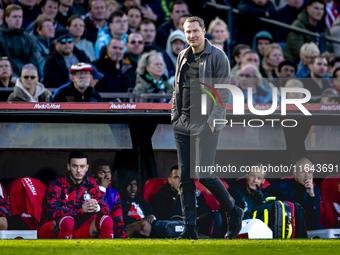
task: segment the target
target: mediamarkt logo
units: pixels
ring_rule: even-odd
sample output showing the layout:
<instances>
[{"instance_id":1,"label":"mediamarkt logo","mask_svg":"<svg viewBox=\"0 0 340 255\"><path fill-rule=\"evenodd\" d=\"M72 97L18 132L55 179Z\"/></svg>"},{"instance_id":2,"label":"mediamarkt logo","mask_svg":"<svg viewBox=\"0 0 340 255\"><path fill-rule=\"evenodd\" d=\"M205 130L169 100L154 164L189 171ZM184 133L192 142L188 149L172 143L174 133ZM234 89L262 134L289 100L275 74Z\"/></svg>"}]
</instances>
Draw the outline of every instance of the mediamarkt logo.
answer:
<instances>
[{"instance_id":1,"label":"mediamarkt logo","mask_svg":"<svg viewBox=\"0 0 340 255\"><path fill-rule=\"evenodd\" d=\"M286 116L286 108L287 104L291 104L296 106L304 115L312 115L302 104L308 102L311 97L311 93L307 89L301 88L287 88L281 88L281 115ZM277 108L277 88L272 89L273 96L272 105L267 107L254 107L253 103L253 92L251 86L247 90L247 102L250 112L256 115L263 116L269 115L274 113ZM215 84L215 88L221 88L228 89L232 93L233 97L233 115L244 115L244 97L243 93L241 89L233 85L221 84ZM201 94L201 115L207 115L207 94ZM248 126L253 127L261 127L264 125L264 121L260 119L252 119L247 121ZM281 121L281 125L285 127L294 127L297 125L297 121L293 119L286 119ZM287 93L301 93L305 94L305 97L301 99L287 99ZM219 124L227 124L229 120L223 119L214 119L213 127ZM246 121L240 122L234 122L230 120L230 126L243 124L244 128L246 125ZM220 97L216 91L216 90L209 86L203 84L211 89L218 98L222 104ZM279 121L279 119L265 119L265 121L271 122L273 127L275 121ZM288 125L287 122L294 122L294 125ZM255 122L261 123L257 125L254 125L254 121ZM209 96L213 98L212 94L208 92ZM214 98L213 100L216 106L216 102Z\"/></svg>"}]
</instances>

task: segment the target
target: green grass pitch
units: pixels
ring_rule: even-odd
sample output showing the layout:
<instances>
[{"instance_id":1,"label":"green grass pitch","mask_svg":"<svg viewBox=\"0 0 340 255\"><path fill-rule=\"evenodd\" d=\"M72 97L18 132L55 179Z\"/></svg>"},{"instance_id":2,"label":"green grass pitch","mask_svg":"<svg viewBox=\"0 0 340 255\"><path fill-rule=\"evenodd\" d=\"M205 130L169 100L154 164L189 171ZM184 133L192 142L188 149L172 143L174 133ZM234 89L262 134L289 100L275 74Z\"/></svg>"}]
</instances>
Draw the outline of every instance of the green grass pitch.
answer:
<instances>
[{"instance_id":1,"label":"green grass pitch","mask_svg":"<svg viewBox=\"0 0 340 255\"><path fill-rule=\"evenodd\" d=\"M201 254L238 255L236 254L267 255L276 255L280 254L289 255L293 255L297 254L306 255L340 254L340 240L334 239L323 240L319 239L309 240L207 240L181 240L179 241L167 239L149 239L103 240L94 239L90 240L0 240L0 254L3 255L22 255L31 254L35 255L46 254L50 255L54 254L71 255L97 255L101 254L110 255L116 255L129 254L133 255L152 254L174 254L178 255L183 254L188 255L193 254L197 255Z\"/></svg>"}]
</instances>

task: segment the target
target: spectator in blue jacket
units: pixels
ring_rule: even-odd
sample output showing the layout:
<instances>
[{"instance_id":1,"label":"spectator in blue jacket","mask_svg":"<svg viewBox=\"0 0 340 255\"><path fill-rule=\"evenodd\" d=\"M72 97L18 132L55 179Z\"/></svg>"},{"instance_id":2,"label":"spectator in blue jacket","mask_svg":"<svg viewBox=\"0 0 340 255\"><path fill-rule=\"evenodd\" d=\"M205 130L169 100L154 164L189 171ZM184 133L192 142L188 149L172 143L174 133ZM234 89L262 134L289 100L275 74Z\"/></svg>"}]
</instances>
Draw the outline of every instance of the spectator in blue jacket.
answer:
<instances>
[{"instance_id":1,"label":"spectator in blue jacket","mask_svg":"<svg viewBox=\"0 0 340 255\"><path fill-rule=\"evenodd\" d=\"M320 216L320 210L319 206L321 198L320 189L313 184L313 172L309 170L312 168L313 164L308 158L300 158L296 163L296 167L293 179L282 179L268 187L266 191L270 196L274 196L280 200L284 200L299 203L303 207L305 211L304 216L308 230L317 229L322 229L322 225L318 223Z\"/></svg>"}]
</instances>

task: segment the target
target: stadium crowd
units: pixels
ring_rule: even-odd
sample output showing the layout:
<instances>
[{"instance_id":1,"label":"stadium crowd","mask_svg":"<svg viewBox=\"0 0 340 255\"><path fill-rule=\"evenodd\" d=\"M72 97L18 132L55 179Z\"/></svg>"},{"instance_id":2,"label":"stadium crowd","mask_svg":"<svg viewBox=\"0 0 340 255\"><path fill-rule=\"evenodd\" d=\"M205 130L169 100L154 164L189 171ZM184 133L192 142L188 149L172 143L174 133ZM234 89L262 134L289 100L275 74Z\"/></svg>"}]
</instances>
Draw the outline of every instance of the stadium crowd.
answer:
<instances>
[{"instance_id":1,"label":"stadium crowd","mask_svg":"<svg viewBox=\"0 0 340 255\"><path fill-rule=\"evenodd\" d=\"M256 17L264 17L315 33L330 35L335 38L340 38L340 4L338 0L243 0L239 1L227 0L210 1L238 9L238 15L233 18L233 31L228 30L226 13L215 9L210 9L200 1L120 0L41 0L0 0L0 87L13 88L13 93L9 95L4 90L0 90L0 100L12 102L103 102L99 92L124 92L172 94L172 86L178 53L187 47L187 40L183 25L186 19L192 15L197 15L204 19L206 24L206 37L214 45L226 53L231 63L231 81L245 93L250 86L253 90L253 103L272 103L272 88L278 88L279 104L281 87L303 87L309 90L312 96L311 103L335 104L339 103L340 81L340 44L327 42L325 52L319 52L322 42L320 38L261 21ZM292 93L287 96L293 98L301 98L304 94ZM161 98L151 101L164 103L170 100ZM125 100L117 98L113 100L120 102Z\"/></svg>"}]
</instances>

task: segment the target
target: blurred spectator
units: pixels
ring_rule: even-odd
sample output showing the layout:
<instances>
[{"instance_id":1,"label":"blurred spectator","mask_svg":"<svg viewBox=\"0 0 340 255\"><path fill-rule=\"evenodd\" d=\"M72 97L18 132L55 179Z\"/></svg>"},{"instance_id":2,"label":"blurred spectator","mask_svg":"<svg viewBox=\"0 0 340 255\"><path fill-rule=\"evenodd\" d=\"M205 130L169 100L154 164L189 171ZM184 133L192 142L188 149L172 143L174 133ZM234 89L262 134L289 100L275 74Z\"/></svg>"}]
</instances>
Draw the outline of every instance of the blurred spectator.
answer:
<instances>
[{"instance_id":1,"label":"blurred spectator","mask_svg":"<svg viewBox=\"0 0 340 255\"><path fill-rule=\"evenodd\" d=\"M335 55L331 58L330 59L328 63L328 73L331 77L333 75L335 70L339 68L340 68L340 55Z\"/></svg>"},{"instance_id":2,"label":"blurred spectator","mask_svg":"<svg viewBox=\"0 0 340 255\"><path fill-rule=\"evenodd\" d=\"M77 14L72 7L74 0L59 0L60 3L58 12L56 18L60 24L64 27L66 27L67 21L73 14Z\"/></svg>"},{"instance_id":3,"label":"blurred spectator","mask_svg":"<svg viewBox=\"0 0 340 255\"><path fill-rule=\"evenodd\" d=\"M71 76L71 81L58 89L54 94L53 102L100 102L102 101L99 93L90 86L91 79L91 75L93 71L93 67L89 64L83 63L78 63L71 66L70 70Z\"/></svg>"},{"instance_id":4,"label":"blurred spectator","mask_svg":"<svg viewBox=\"0 0 340 255\"><path fill-rule=\"evenodd\" d=\"M106 3L106 9L107 7L106 15L106 19L108 20L110 16L113 12L118 11L120 8L120 4L115 0L107 0Z\"/></svg>"},{"instance_id":5,"label":"blurred spectator","mask_svg":"<svg viewBox=\"0 0 340 255\"><path fill-rule=\"evenodd\" d=\"M10 94L8 98L8 102L50 102L50 96L53 94L49 90L45 89L44 85L39 82L38 71L36 67L32 64L28 64L23 66L21 76L16 82L13 93Z\"/></svg>"},{"instance_id":6,"label":"blurred spectator","mask_svg":"<svg viewBox=\"0 0 340 255\"><path fill-rule=\"evenodd\" d=\"M303 207L305 211L304 215L307 227L308 230L315 229L319 229L323 227L318 223L320 216L320 210L319 206L321 197L319 188L313 184L313 171L311 170L313 165L309 159L305 158L300 158L296 163L296 170L294 173L295 178L291 179L282 179L275 183L269 186L265 191L271 196L275 196L278 200L294 202L298 203Z\"/></svg>"},{"instance_id":7,"label":"blurred spectator","mask_svg":"<svg viewBox=\"0 0 340 255\"><path fill-rule=\"evenodd\" d=\"M85 25L84 21L81 17L80 15L72 15L67 22L66 27L70 32L72 36L74 45L75 47L84 52L91 62L95 60L96 58L94 48L94 46L92 42L87 40L84 35L85 31Z\"/></svg>"},{"instance_id":8,"label":"blurred spectator","mask_svg":"<svg viewBox=\"0 0 340 255\"><path fill-rule=\"evenodd\" d=\"M288 80L296 78L297 66L293 61L285 60L287 61L283 61L279 64L277 74L277 79L274 79L273 83L280 91L282 87L284 87Z\"/></svg>"},{"instance_id":9,"label":"blurred spectator","mask_svg":"<svg viewBox=\"0 0 340 255\"><path fill-rule=\"evenodd\" d=\"M334 72L332 78L333 78L332 81L334 87L340 95L340 68L337 68Z\"/></svg>"},{"instance_id":10,"label":"blurred spectator","mask_svg":"<svg viewBox=\"0 0 340 255\"><path fill-rule=\"evenodd\" d=\"M188 13L186 14L185 14L181 16L180 17L178 23L177 29L183 31L184 33L184 24L187 18L191 17L191 15L192 14Z\"/></svg>"},{"instance_id":11,"label":"blurred spectator","mask_svg":"<svg viewBox=\"0 0 340 255\"><path fill-rule=\"evenodd\" d=\"M93 63L105 76L97 85L96 90L100 92L127 92L128 88L135 86L135 69L133 69L131 62L124 54L124 49L125 45L122 39L116 38L112 38L107 46L107 55L101 57Z\"/></svg>"},{"instance_id":12,"label":"blurred spectator","mask_svg":"<svg viewBox=\"0 0 340 255\"><path fill-rule=\"evenodd\" d=\"M265 198L269 195L265 192L263 192L262 187L265 181L265 173L261 167L261 164L254 164L244 178L236 180L228 190L229 192L235 200L235 204L244 210L245 214L243 219L252 219L252 209L254 205L261 204L265 201Z\"/></svg>"},{"instance_id":13,"label":"blurred spectator","mask_svg":"<svg viewBox=\"0 0 340 255\"><path fill-rule=\"evenodd\" d=\"M237 85L242 91L244 95L245 104L247 104L248 96L247 90L249 87L252 88L252 100L253 104L267 104L272 103L272 90L268 89L262 85L262 77L259 71L255 65L251 64L245 64L247 65L242 65L241 69L236 73L236 77ZM230 93L230 98L227 104L233 104L233 97Z\"/></svg>"},{"instance_id":14,"label":"blurred spectator","mask_svg":"<svg viewBox=\"0 0 340 255\"><path fill-rule=\"evenodd\" d=\"M165 22L158 28L155 41L156 45L157 45L164 49L166 48L166 43L169 36L172 31L176 30L177 26L178 28L179 19L182 15L187 14L189 13L188 6L186 2L182 0L177 0L173 2L173 4L171 8L171 12L170 16L171 20Z\"/></svg>"},{"instance_id":15,"label":"blurred spectator","mask_svg":"<svg viewBox=\"0 0 340 255\"><path fill-rule=\"evenodd\" d=\"M159 15L161 10L162 11L163 11L159 1L143 1L143 3L147 5L143 6L141 4L141 0L122 0L123 4L122 11L126 11L129 7L133 6L137 6L141 9L143 17L143 19L148 19L158 23L163 21L164 19ZM152 6L150 9L150 7L146 2L150 4ZM153 4L150 3L153 2Z\"/></svg>"},{"instance_id":16,"label":"blurred spectator","mask_svg":"<svg viewBox=\"0 0 340 255\"><path fill-rule=\"evenodd\" d=\"M142 193L141 195L139 191L140 185L140 177L132 171L124 169L120 169L115 171L113 177L113 185L118 191L121 197L122 202L123 214L124 223L125 223L127 237L150 237L152 230L152 222L156 219L154 211L149 203L144 199Z\"/></svg>"},{"instance_id":17,"label":"blurred spectator","mask_svg":"<svg viewBox=\"0 0 340 255\"><path fill-rule=\"evenodd\" d=\"M0 57L0 87L7 87L7 88L16 86L15 85L15 83L11 81L12 77L12 68L10 63L7 57Z\"/></svg>"},{"instance_id":18,"label":"blurred spectator","mask_svg":"<svg viewBox=\"0 0 340 255\"><path fill-rule=\"evenodd\" d=\"M333 24L339 16L340 9L339 2L340 1L328 0L324 0L324 2L326 5L325 9L326 11L325 20L326 26L327 24L328 29L332 29L331 28Z\"/></svg>"},{"instance_id":19,"label":"blurred spectator","mask_svg":"<svg viewBox=\"0 0 340 255\"><path fill-rule=\"evenodd\" d=\"M154 51L143 54L138 64L137 70L136 85L134 89L134 93L153 93L168 94L172 94L173 90L173 85L169 84L164 73L164 62L163 58L161 54ZM157 99L153 100L148 100L155 102L163 102L168 101L163 99Z\"/></svg>"},{"instance_id":20,"label":"blurred spectator","mask_svg":"<svg viewBox=\"0 0 340 255\"><path fill-rule=\"evenodd\" d=\"M137 67L137 63L140 57L140 56L144 50L144 40L142 34L138 32L133 32L135 33L132 33L128 36L126 46L126 54L125 54L129 59L135 70Z\"/></svg>"},{"instance_id":21,"label":"blurred spectator","mask_svg":"<svg viewBox=\"0 0 340 255\"><path fill-rule=\"evenodd\" d=\"M92 162L91 168L91 177L95 179L98 186L100 190L105 198L105 201L108 205L111 211L110 216L113 220L114 224L113 225L114 234L114 238L126 238L125 225L123 219L123 213L121 199L118 191L109 187L112 177L111 179L112 174L109 162L103 159L97 159Z\"/></svg>"},{"instance_id":22,"label":"blurred spectator","mask_svg":"<svg viewBox=\"0 0 340 255\"><path fill-rule=\"evenodd\" d=\"M34 0L17 0L13 3L20 6L22 6L21 7L23 11L23 19L22 26L24 29L29 25L34 22L37 17L39 16L39 12L36 7L36 1Z\"/></svg>"},{"instance_id":23,"label":"blurred spectator","mask_svg":"<svg viewBox=\"0 0 340 255\"><path fill-rule=\"evenodd\" d=\"M5 22L1 25L0 30L0 56L7 56L11 63L13 74L18 77L21 75L21 71L22 67L26 64L31 63L36 66L39 66L38 57L35 38L23 31L22 26L23 12L20 6L12 4L14 5L8 5L5 12Z\"/></svg>"},{"instance_id":24,"label":"blurred spectator","mask_svg":"<svg viewBox=\"0 0 340 255\"><path fill-rule=\"evenodd\" d=\"M258 52L260 59L260 63L262 66L262 62L267 46L269 45L273 42L273 38L269 32L265 31L259 31L254 37L252 45L252 49Z\"/></svg>"},{"instance_id":25,"label":"blurred spectator","mask_svg":"<svg viewBox=\"0 0 340 255\"><path fill-rule=\"evenodd\" d=\"M132 6L127 9L126 13L128 21L129 28L128 33L135 32L136 32L139 27L142 20L142 14L141 9L137 6Z\"/></svg>"},{"instance_id":26,"label":"blurred spectator","mask_svg":"<svg viewBox=\"0 0 340 255\"><path fill-rule=\"evenodd\" d=\"M276 12L275 8L272 3L267 0L241 0L238 4L239 14L237 18L237 24L238 22L237 31L238 31L237 36L237 42L246 44L251 45L253 39L256 33L262 30L268 31L271 34L273 34L273 29L272 25L268 24L256 19L256 17L263 17L271 19L275 19Z\"/></svg>"},{"instance_id":27,"label":"blurred spectator","mask_svg":"<svg viewBox=\"0 0 340 255\"><path fill-rule=\"evenodd\" d=\"M304 88L303 83L299 80L295 79L291 79L287 81L284 87L289 88L289 87L294 88ZM304 97L304 95L303 93L293 92L289 92L287 93L286 94L286 98L289 99L300 99Z\"/></svg>"},{"instance_id":28,"label":"blurred spectator","mask_svg":"<svg viewBox=\"0 0 340 255\"><path fill-rule=\"evenodd\" d=\"M98 83L98 82L104 78L104 74L98 71L98 70L95 65L91 64L91 65L93 69L93 70L90 82L90 86L93 88L95 88L95 87Z\"/></svg>"},{"instance_id":29,"label":"blurred spectator","mask_svg":"<svg viewBox=\"0 0 340 255\"><path fill-rule=\"evenodd\" d=\"M237 69L237 65L240 64L241 60L241 56L248 50L250 50L250 49L249 45L241 44L237 44L234 48L232 53L231 62L231 66L232 70L236 67Z\"/></svg>"},{"instance_id":30,"label":"blurred spectator","mask_svg":"<svg viewBox=\"0 0 340 255\"><path fill-rule=\"evenodd\" d=\"M97 40L95 44L95 48L96 58L99 59L102 47L107 46L108 43L112 37L116 38L120 38L124 40L124 43L126 43L127 39L128 24L127 17L125 13L121 11L117 11L112 13L109 19L109 27L99 30Z\"/></svg>"},{"instance_id":31,"label":"blurred spectator","mask_svg":"<svg viewBox=\"0 0 340 255\"><path fill-rule=\"evenodd\" d=\"M46 87L51 88L57 88L62 85L70 81L71 76L69 71L72 65L76 64L80 62L89 62L88 58L84 52L74 47L73 39L71 33L66 29L62 29L56 32L55 37L54 44L55 48L51 55L47 58L44 68L44 83Z\"/></svg>"},{"instance_id":32,"label":"blurred spectator","mask_svg":"<svg viewBox=\"0 0 340 255\"><path fill-rule=\"evenodd\" d=\"M94 44L96 43L98 31L101 29L106 28L108 27L108 23L106 20L107 11L107 7L105 1L106 0L90 0L89 3L89 15L90 16L85 19L86 29L86 39L90 41Z\"/></svg>"},{"instance_id":33,"label":"blurred spectator","mask_svg":"<svg viewBox=\"0 0 340 255\"><path fill-rule=\"evenodd\" d=\"M303 44L300 50L300 59L301 59L298 65L298 70L296 74L296 78L305 78L309 76L310 74L309 65L314 57L320 55L320 51L318 47L315 43L311 42L312 43L307 43Z\"/></svg>"},{"instance_id":34,"label":"blurred spectator","mask_svg":"<svg viewBox=\"0 0 340 255\"><path fill-rule=\"evenodd\" d=\"M152 50L161 51L163 49L155 44L156 31L156 27L153 21L149 20L143 20L140 25L139 31L142 35L144 39L144 52L148 52Z\"/></svg>"},{"instance_id":35,"label":"blurred spectator","mask_svg":"<svg viewBox=\"0 0 340 255\"><path fill-rule=\"evenodd\" d=\"M286 0L269 0L273 5L275 8L275 10L278 10L286 6L288 1Z\"/></svg>"},{"instance_id":36,"label":"blurred spectator","mask_svg":"<svg viewBox=\"0 0 340 255\"><path fill-rule=\"evenodd\" d=\"M306 9L301 12L298 16L298 20L294 21L292 25L315 33L324 33L329 36L329 31L322 18L324 14L324 10L325 6L323 0L309 0ZM288 34L287 43L284 50L284 55L285 59L294 60L292 61L298 62L300 49L304 43L315 42L319 47L320 43L320 39L300 32L290 31Z\"/></svg>"},{"instance_id":37,"label":"blurred spectator","mask_svg":"<svg viewBox=\"0 0 340 255\"><path fill-rule=\"evenodd\" d=\"M325 57L321 56L316 56L309 65L309 68L311 72L309 77L306 77L310 79L304 79L303 83L305 88L310 91L311 95L321 95L324 90L331 87L330 83L328 79L325 79L327 72L327 60Z\"/></svg>"},{"instance_id":38,"label":"blurred spectator","mask_svg":"<svg viewBox=\"0 0 340 255\"><path fill-rule=\"evenodd\" d=\"M54 20L55 30L56 31L61 30L59 29L65 28L58 22L59 21L55 19L57 15L60 2L57 0L42 0L39 5L39 9L42 14ZM28 33L32 32L34 29L34 23L31 23L30 25L26 27L25 31Z\"/></svg>"},{"instance_id":39,"label":"blurred spectator","mask_svg":"<svg viewBox=\"0 0 340 255\"><path fill-rule=\"evenodd\" d=\"M321 97L320 104L339 104L340 100L340 96L336 90L337 89L331 88L327 88L322 92Z\"/></svg>"},{"instance_id":40,"label":"blurred spectator","mask_svg":"<svg viewBox=\"0 0 340 255\"><path fill-rule=\"evenodd\" d=\"M278 69L279 64L284 60L283 56L283 52L282 49L279 44L275 43L272 43L266 47L262 65L266 73L269 80L269 81L273 81L277 77Z\"/></svg>"},{"instance_id":41,"label":"blurred spectator","mask_svg":"<svg viewBox=\"0 0 340 255\"><path fill-rule=\"evenodd\" d=\"M223 49L227 56L230 58L230 48L229 46L230 34L228 30L227 24L221 19L217 17L212 21L210 23L207 32L213 36L213 39L220 41L222 44L223 42Z\"/></svg>"},{"instance_id":42,"label":"blurred spectator","mask_svg":"<svg viewBox=\"0 0 340 255\"><path fill-rule=\"evenodd\" d=\"M223 43L215 39L211 39L208 41L210 41L212 45L218 48L223 51L224 51L223 44Z\"/></svg>"},{"instance_id":43,"label":"blurred spectator","mask_svg":"<svg viewBox=\"0 0 340 255\"><path fill-rule=\"evenodd\" d=\"M82 0L74 0L74 2L72 8L74 9L74 13L72 14L85 15L88 11L88 1Z\"/></svg>"},{"instance_id":44,"label":"blurred spectator","mask_svg":"<svg viewBox=\"0 0 340 255\"><path fill-rule=\"evenodd\" d=\"M290 25L296 20L301 11L305 9L305 5L304 0L287 0L287 5L278 10L276 17L277 20L287 24ZM278 27L279 32L279 36L278 40L281 42L286 42L289 31L289 29L281 27Z\"/></svg>"},{"instance_id":45,"label":"blurred spectator","mask_svg":"<svg viewBox=\"0 0 340 255\"><path fill-rule=\"evenodd\" d=\"M163 51L163 57L168 73L168 77L170 78L175 75L177 61L177 57L180 52L185 48L186 44L186 38L184 33L180 30L174 30L170 35L167 41L167 46L165 51Z\"/></svg>"},{"instance_id":46,"label":"blurred spectator","mask_svg":"<svg viewBox=\"0 0 340 255\"><path fill-rule=\"evenodd\" d=\"M333 24L332 28L330 30L330 35L333 37L337 38L339 41L340 37L340 21L339 16ZM333 47L333 52L336 54L340 54L340 44L338 43L332 43Z\"/></svg>"},{"instance_id":47,"label":"blurred spectator","mask_svg":"<svg viewBox=\"0 0 340 255\"><path fill-rule=\"evenodd\" d=\"M50 54L50 47L53 39L55 35L55 27L53 23L54 21L53 19L49 17L44 15L40 15L36 20L34 23L34 30L33 34L36 38L37 40L36 47L37 45L38 55L39 67L39 71L42 75L42 77L39 77L42 81L44 72L43 71L46 61Z\"/></svg>"},{"instance_id":48,"label":"blurred spectator","mask_svg":"<svg viewBox=\"0 0 340 255\"><path fill-rule=\"evenodd\" d=\"M0 27L3 23L4 13L4 7L2 1L0 0Z\"/></svg>"},{"instance_id":49,"label":"blurred spectator","mask_svg":"<svg viewBox=\"0 0 340 255\"><path fill-rule=\"evenodd\" d=\"M151 197L151 204L154 209L156 213L157 218L161 220L170 220L174 216L182 216L182 208L180 199L179 188L180 179L178 166L176 165L171 168L167 183L160 188L158 193L157 193ZM222 218L220 212L212 212L211 208L207 205L203 194L198 190L196 190L196 210L198 219L197 224L199 229L199 233L208 236L212 238L222 238Z\"/></svg>"}]
</instances>

